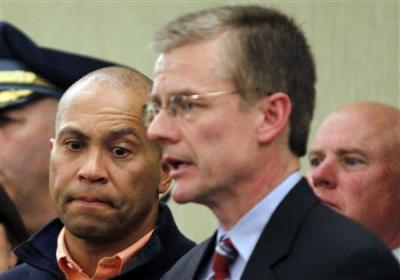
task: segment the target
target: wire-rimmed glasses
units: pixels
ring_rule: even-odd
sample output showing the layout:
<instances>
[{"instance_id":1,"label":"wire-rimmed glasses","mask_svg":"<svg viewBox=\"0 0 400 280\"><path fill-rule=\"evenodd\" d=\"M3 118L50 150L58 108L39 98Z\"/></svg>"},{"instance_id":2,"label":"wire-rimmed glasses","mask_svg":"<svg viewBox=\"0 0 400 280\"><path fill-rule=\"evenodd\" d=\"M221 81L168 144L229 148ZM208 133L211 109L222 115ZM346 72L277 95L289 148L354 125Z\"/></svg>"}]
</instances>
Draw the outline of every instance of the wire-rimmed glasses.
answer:
<instances>
[{"instance_id":1,"label":"wire-rimmed glasses","mask_svg":"<svg viewBox=\"0 0 400 280\"><path fill-rule=\"evenodd\" d=\"M235 93L235 91L215 91L201 94L187 95L182 94L178 95L170 95L168 98L166 103L162 105L158 102L152 101L145 104L142 109L142 115L144 123L148 127L155 117L162 109L166 109L166 110L170 116L175 117L179 115L187 115L193 108L195 102L201 98L222 96Z\"/></svg>"}]
</instances>

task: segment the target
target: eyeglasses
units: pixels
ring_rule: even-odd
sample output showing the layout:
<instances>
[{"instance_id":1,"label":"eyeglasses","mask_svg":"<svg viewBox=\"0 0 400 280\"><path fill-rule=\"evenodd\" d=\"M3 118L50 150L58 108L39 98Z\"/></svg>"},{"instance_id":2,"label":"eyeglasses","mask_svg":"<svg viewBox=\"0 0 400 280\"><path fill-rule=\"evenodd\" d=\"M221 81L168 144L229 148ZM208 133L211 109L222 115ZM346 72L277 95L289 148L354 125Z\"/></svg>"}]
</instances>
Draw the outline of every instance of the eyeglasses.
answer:
<instances>
[{"instance_id":1,"label":"eyeglasses","mask_svg":"<svg viewBox=\"0 0 400 280\"><path fill-rule=\"evenodd\" d=\"M186 95L182 94L178 95L172 95L168 97L166 104L162 105L156 102L152 101L145 104L142 109L142 115L145 126L149 126L157 114L159 114L162 109L166 109L169 115L173 117L180 116L186 116L192 111L196 104L195 103L197 100L208 97L216 97L235 93L236 91L227 92L225 91L215 91L217 92L202 93L204 94Z\"/></svg>"}]
</instances>

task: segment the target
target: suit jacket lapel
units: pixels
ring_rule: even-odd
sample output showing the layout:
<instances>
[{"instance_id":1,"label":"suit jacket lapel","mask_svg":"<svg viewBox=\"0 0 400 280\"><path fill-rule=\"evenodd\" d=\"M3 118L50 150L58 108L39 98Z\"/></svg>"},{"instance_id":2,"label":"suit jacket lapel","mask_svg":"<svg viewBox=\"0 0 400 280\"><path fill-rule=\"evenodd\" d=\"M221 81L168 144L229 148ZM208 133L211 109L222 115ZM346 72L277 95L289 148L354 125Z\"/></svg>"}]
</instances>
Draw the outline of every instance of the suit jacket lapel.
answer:
<instances>
[{"instance_id":1,"label":"suit jacket lapel","mask_svg":"<svg viewBox=\"0 0 400 280\"><path fill-rule=\"evenodd\" d=\"M247 264L241 279L259 279L260 277L267 279L275 279L271 267L283 257L288 254L300 226L304 217L310 209L318 202L304 178L289 192L289 193L278 207L263 231L259 240Z\"/></svg>"},{"instance_id":2,"label":"suit jacket lapel","mask_svg":"<svg viewBox=\"0 0 400 280\"><path fill-rule=\"evenodd\" d=\"M200 279L201 274L206 267L210 258L213 253L215 248L216 232L215 232L212 237L204 241L198 245L195 253L190 260L189 267L185 268L185 275L180 279Z\"/></svg>"}]
</instances>

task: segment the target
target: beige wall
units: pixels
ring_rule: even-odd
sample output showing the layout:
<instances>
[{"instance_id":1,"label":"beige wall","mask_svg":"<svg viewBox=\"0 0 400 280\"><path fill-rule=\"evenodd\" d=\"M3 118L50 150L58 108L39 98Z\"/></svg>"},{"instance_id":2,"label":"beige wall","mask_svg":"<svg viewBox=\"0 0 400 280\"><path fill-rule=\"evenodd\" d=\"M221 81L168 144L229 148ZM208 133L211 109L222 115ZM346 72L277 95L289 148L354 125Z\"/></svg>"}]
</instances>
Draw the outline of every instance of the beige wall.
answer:
<instances>
[{"instance_id":1,"label":"beige wall","mask_svg":"<svg viewBox=\"0 0 400 280\"><path fill-rule=\"evenodd\" d=\"M311 138L323 118L336 107L355 100L372 100L390 104L400 107L400 97L399 82L400 78L399 59L399 1L370 1L366 3L359 1L338 2L306 1L172 1L165 2L159 1L34 1L0 0L0 18L9 21L24 31L40 45L86 54L116 61L136 68L151 76L155 56L148 47L151 36L161 25L178 15L190 11L223 4L256 2L276 7L293 16L303 28L315 55L318 75L318 97L316 111ZM196 241L200 241L212 233L216 223L209 211L203 207L192 205L179 206L171 203L177 221L182 230Z\"/></svg>"}]
</instances>

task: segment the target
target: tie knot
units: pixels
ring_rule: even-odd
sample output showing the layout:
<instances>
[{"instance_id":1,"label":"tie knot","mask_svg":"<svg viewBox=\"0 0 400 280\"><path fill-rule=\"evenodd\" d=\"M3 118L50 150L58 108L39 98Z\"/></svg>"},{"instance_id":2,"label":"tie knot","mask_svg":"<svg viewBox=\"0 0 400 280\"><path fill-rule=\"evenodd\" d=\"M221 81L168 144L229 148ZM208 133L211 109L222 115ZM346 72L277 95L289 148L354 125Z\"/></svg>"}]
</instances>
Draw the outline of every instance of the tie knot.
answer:
<instances>
[{"instance_id":1,"label":"tie knot","mask_svg":"<svg viewBox=\"0 0 400 280\"><path fill-rule=\"evenodd\" d=\"M237 251L229 238L225 238L218 242L217 246L216 246L214 254L212 263L212 267L214 272L214 280L220 280L229 279L229 269L230 265L234 262L238 255Z\"/></svg>"},{"instance_id":2,"label":"tie knot","mask_svg":"<svg viewBox=\"0 0 400 280\"><path fill-rule=\"evenodd\" d=\"M216 247L216 253L225 257L229 259L233 262L236 258L238 254L238 253L232 242L229 238L225 238L220 241L219 242Z\"/></svg>"}]
</instances>

